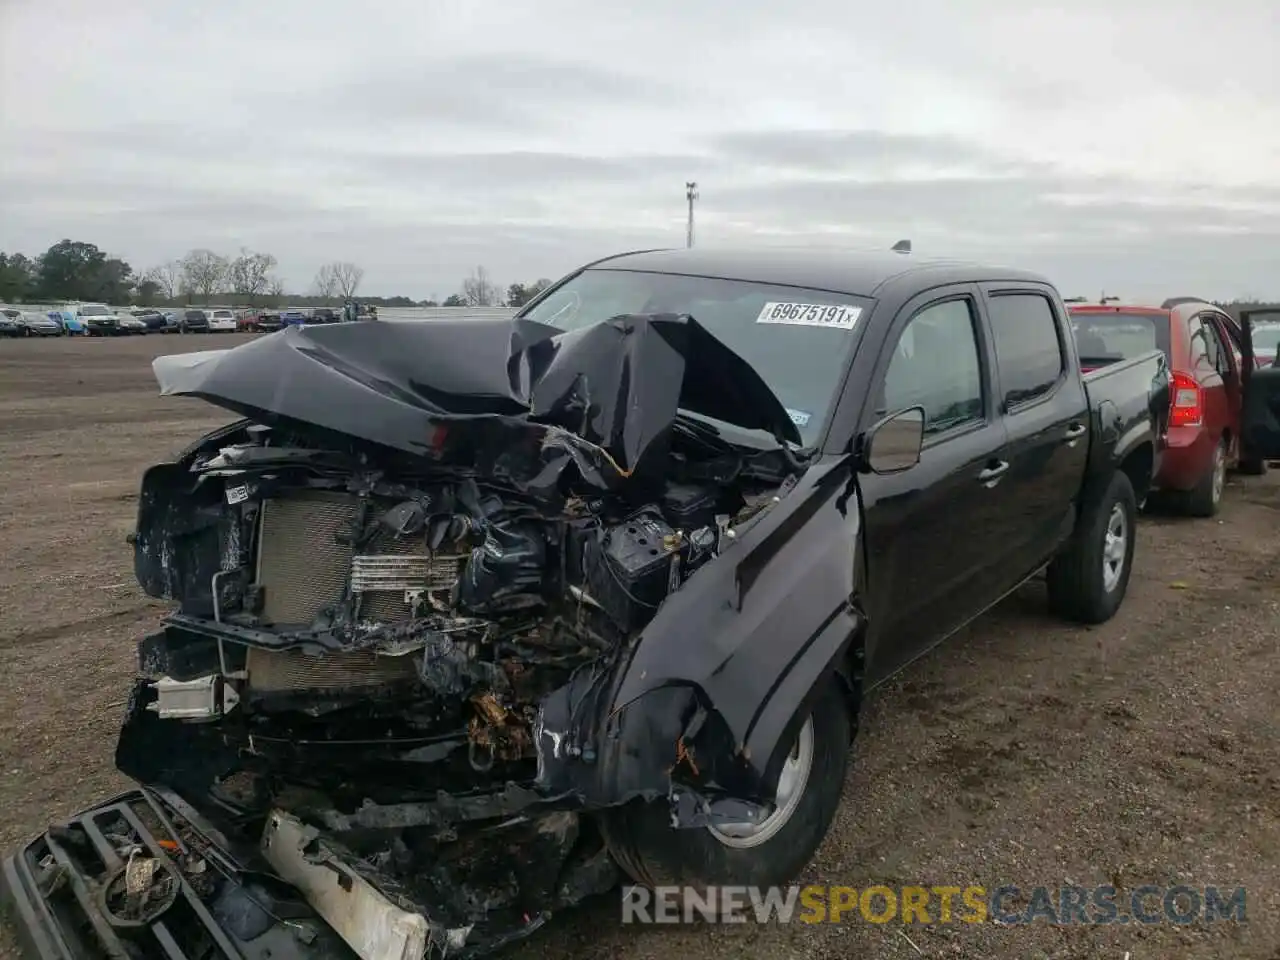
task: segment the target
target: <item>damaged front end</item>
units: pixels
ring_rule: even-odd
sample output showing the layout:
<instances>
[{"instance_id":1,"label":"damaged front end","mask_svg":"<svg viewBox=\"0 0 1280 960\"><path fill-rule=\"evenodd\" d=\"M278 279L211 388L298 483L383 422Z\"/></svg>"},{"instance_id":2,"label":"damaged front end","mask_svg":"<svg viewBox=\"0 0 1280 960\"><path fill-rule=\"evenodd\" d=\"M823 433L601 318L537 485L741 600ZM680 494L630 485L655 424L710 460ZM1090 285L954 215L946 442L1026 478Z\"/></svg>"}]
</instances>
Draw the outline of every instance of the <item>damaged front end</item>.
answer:
<instances>
[{"instance_id":1,"label":"damaged front end","mask_svg":"<svg viewBox=\"0 0 1280 960\"><path fill-rule=\"evenodd\" d=\"M119 770L188 808L228 843L254 849L244 862L291 885L361 958L487 951L536 928L554 911L615 886L620 876L591 812L635 802L668 803L675 828L763 817L800 701L842 652L859 620L851 605L856 511L847 512L848 465L804 455L785 411L750 368L687 317L622 317L572 335L521 320L289 329L233 349L155 361L164 393L198 396L246 416L144 474L134 543L136 576L146 592L178 606L138 647L140 674L116 751ZM698 414L775 435L761 444L730 442ZM708 370L730 371L736 392L709 389Z\"/></svg>"}]
</instances>

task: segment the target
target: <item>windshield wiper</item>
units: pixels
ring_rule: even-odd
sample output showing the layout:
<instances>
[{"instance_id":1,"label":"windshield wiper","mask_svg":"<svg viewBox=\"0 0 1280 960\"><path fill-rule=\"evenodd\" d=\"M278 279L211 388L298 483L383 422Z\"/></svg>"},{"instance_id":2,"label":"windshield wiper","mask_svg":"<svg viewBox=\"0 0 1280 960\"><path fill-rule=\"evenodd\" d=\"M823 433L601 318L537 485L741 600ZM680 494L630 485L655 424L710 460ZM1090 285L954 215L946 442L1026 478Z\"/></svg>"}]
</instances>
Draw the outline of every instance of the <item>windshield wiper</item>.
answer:
<instances>
[{"instance_id":1,"label":"windshield wiper","mask_svg":"<svg viewBox=\"0 0 1280 960\"><path fill-rule=\"evenodd\" d=\"M678 411L674 423L676 429L700 443L719 452L724 452L731 449L732 445L724 439L720 430L714 426L687 414L682 411Z\"/></svg>"},{"instance_id":2,"label":"windshield wiper","mask_svg":"<svg viewBox=\"0 0 1280 960\"><path fill-rule=\"evenodd\" d=\"M707 436L718 438L722 436L721 430L709 423L691 415L681 410L676 413L676 421L682 425L688 427L692 432Z\"/></svg>"}]
</instances>

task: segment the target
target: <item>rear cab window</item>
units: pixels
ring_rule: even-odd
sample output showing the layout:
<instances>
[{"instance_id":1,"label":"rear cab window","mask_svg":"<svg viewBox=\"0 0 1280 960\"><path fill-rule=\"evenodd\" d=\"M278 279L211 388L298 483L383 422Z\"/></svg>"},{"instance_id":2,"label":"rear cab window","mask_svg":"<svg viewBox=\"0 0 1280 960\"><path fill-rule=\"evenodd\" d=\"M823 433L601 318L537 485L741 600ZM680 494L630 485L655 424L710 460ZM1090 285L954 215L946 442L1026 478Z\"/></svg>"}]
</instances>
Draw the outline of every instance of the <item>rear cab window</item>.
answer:
<instances>
[{"instance_id":1,"label":"rear cab window","mask_svg":"<svg viewBox=\"0 0 1280 960\"><path fill-rule=\"evenodd\" d=\"M1052 300L1047 295L1030 291L991 292L988 297L988 310L1005 410L1011 412L1050 394L1061 381L1066 371L1066 356L1058 319Z\"/></svg>"},{"instance_id":2,"label":"rear cab window","mask_svg":"<svg viewBox=\"0 0 1280 960\"><path fill-rule=\"evenodd\" d=\"M1086 310L1071 310L1071 323L1082 368L1087 370L1130 359L1155 349L1161 350L1171 362L1170 324L1168 312L1157 311Z\"/></svg>"}]
</instances>

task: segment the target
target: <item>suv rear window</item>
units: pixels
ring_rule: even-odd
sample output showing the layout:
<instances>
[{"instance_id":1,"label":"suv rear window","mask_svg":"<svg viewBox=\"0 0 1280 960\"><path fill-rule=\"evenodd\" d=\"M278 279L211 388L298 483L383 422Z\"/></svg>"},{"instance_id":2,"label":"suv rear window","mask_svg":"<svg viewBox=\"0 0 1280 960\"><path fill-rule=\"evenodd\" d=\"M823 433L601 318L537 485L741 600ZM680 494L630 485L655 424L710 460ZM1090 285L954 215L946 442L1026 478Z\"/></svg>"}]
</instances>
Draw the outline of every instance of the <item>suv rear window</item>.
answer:
<instances>
[{"instance_id":1,"label":"suv rear window","mask_svg":"<svg viewBox=\"0 0 1280 960\"><path fill-rule=\"evenodd\" d=\"M206 318L204 311L194 310L190 310L185 313L185 320L201 320Z\"/></svg>"},{"instance_id":2,"label":"suv rear window","mask_svg":"<svg viewBox=\"0 0 1280 960\"><path fill-rule=\"evenodd\" d=\"M1168 356L1170 351L1169 318L1167 314L1104 312L1072 313L1070 317L1081 362L1100 364L1113 363L1132 358L1158 348Z\"/></svg>"}]
</instances>

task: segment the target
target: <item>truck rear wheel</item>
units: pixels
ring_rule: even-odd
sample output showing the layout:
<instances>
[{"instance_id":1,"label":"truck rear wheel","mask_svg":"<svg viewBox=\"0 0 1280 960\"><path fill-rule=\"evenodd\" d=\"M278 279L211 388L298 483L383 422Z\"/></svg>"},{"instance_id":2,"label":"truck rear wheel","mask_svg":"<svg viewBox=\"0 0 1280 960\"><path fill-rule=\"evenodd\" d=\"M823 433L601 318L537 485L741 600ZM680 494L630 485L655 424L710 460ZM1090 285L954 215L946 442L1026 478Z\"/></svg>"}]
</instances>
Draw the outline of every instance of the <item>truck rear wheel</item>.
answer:
<instances>
[{"instance_id":1,"label":"truck rear wheel","mask_svg":"<svg viewBox=\"0 0 1280 960\"><path fill-rule=\"evenodd\" d=\"M851 724L847 700L838 682L827 683L800 732L780 778L776 811L761 824L675 829L671 824L667 802L639 803L603 812L600 829L613 857L626 874L642 886L684 885L696 888L720 885L768 886L789 883L809 863L827 833L841 797L850 744Z\"/></svg>"},{"instance_id":2,"label":"truck rear wheel","mask_svg":"<svg viewBox=\"0 0 1280 960\"><path fill-rule=\"evenodd\" d=\"M1074 535L1062 552L1049 565L1046 578L1050 607L1056 614L1072 621L1088 624L1102 623L1113 617L1123 601L1131 571L1136 529L1137 503L1132 483L1123 471L1116 470L1105 492L1081 517Z\"/></svg>"}]
</instances>

